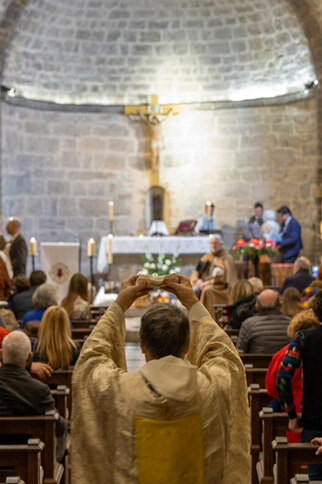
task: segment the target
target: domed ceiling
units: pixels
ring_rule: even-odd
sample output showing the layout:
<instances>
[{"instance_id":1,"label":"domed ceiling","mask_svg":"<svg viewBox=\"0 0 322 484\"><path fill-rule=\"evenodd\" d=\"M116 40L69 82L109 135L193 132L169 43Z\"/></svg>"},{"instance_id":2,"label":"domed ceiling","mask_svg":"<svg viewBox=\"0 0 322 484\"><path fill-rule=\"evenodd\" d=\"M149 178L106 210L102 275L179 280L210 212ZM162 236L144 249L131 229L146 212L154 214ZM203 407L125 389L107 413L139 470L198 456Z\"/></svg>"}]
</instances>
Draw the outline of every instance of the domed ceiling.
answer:
<instances>
[{"instance_id":1,"label":"domed ceiling","mask_svg":"<svg viewBox=\"0 0 322 484\"><path fill-rule=\"evenodd\" d=\"M18 95L26 98L60 103L91 104L135 104L146 101L148 94L157 93L161 102L194 102L236 100L275 96L302 91L305 83L315 79L308 43L293 11L287 0L158 0L29 0L17 24L6 51L2 84L16 89Z\"/></svg>"}]
</instances>

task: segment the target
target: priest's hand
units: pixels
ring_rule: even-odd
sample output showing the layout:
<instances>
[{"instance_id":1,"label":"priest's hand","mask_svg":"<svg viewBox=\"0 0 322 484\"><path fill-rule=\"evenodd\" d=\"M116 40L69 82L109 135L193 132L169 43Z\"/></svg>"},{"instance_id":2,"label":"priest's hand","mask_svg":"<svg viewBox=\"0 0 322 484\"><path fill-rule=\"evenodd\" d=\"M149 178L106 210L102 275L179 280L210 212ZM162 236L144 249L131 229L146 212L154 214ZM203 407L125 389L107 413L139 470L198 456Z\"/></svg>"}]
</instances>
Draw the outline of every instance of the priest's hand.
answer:
<instances>
[{"instance_id":1,"label":"priest's hand","mask_svg":"<svg viewBox=\"0 0 322 484\"><path fill-rule=\"evenodd\" d=\"M181 274L177 274L179 281L178 283L166 278L165 276L164 283L162 288L176 295L183 306L184 306L189 310L198 300L194 292L189 279Z\"/></svg>"},{"instance_id":2,"label":"priest's hand","mask_svg":"<svg viewBox=\"0 0 322 484\"><path fill-rule=\"evenodd\" d=\"M30 369L30 373L35 377L40 380L45 380L48 378L50 378L53 370L51 366L45 363L41 362L32 362L31 365Z\"/></svg>"},{"instance_id":3,"label":"priest's hand","mask_svg":"<svg viewBox=\"0 0 322 484\"><path fill-rule=\"evenodd\" d=\"M149 289L146 288L146 283L147 282L143 281L137 285L136 283L138 276L136 275L129 278L122 282L121 288L117 298L115 302L119 304L123 311L124 312L131 306L136 299L149 293Z\"/></svg>"}]
</instances>

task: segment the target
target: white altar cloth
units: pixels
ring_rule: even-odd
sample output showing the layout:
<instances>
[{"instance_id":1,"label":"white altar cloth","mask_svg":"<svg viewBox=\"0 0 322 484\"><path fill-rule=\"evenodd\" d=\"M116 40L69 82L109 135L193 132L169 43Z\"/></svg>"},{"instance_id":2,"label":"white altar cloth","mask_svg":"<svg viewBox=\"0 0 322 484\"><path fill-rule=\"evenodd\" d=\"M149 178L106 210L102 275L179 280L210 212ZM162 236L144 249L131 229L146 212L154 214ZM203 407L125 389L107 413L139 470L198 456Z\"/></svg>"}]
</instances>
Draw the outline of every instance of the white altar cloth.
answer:
<instances>
[{"instance_id":1,"label":"white altar cloth","mask_svg":"<svg viewBox=\"0 0 322 484\"><path fill-rule=\"evenodd\" d=\"M153 254L158 254L161 250L165 253L178 255L187 254L203 254L209 252L209 236L169 236L157 237L141 236L137 237L129 236L118 236L113 238L112 243L112 248L113 254L144 254L147 250ZM98 257L97 266L98 272L102 272L107 269L108 265L107 263L108 237L106 236L101 238Z\"/></svg>"}]
</instances>

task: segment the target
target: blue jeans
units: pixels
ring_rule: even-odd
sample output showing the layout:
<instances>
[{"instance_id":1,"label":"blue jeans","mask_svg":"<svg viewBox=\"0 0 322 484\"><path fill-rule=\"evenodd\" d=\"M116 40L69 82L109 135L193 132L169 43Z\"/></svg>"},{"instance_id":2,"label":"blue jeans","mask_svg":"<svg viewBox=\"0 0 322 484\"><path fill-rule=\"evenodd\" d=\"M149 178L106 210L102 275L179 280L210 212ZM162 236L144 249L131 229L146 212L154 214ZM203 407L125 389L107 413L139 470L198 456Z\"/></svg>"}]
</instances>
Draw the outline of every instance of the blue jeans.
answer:
<instances>
[{"instance_id":1,"label":"blue jeans","mask_svg":"<svg viewBox=\"0 0 322 484\"><path fill-rule=\"evenodd\" d=\"M317 481L322 480L322 464L313 464L309 465L308 466L308 470L309 480L312 481ZM303 429L303 431L301 437L301 442L304 443L311 442L312 439L316 437L321 437L322 435L322 431L320 430L313 430Z\"/></svg>"}]
</instances>

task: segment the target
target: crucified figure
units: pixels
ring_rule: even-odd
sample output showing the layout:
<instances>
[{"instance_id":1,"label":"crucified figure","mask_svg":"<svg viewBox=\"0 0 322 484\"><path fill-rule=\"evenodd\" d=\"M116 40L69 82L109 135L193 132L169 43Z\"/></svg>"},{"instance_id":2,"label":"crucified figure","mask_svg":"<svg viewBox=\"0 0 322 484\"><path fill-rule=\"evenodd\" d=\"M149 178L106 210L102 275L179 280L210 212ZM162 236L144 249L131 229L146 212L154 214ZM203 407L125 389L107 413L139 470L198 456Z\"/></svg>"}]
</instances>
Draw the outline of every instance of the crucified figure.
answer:
<instances>
[{"instance_id":1,"label":"crucified figure","mask_svg":"<svg viewBox=\"0 0 322 484\"><path fill-rule=\"evenodd\" d=\"M159 171L160 152L162 145L162 129L161 124L165 122L173 113L173 109L172 108L162 121L155 115L142 115L140 112L140 117L142 121L143 121L148 125L150 129L151 143L151 168L153 173Z\"/></svg>"}]
</instances>

